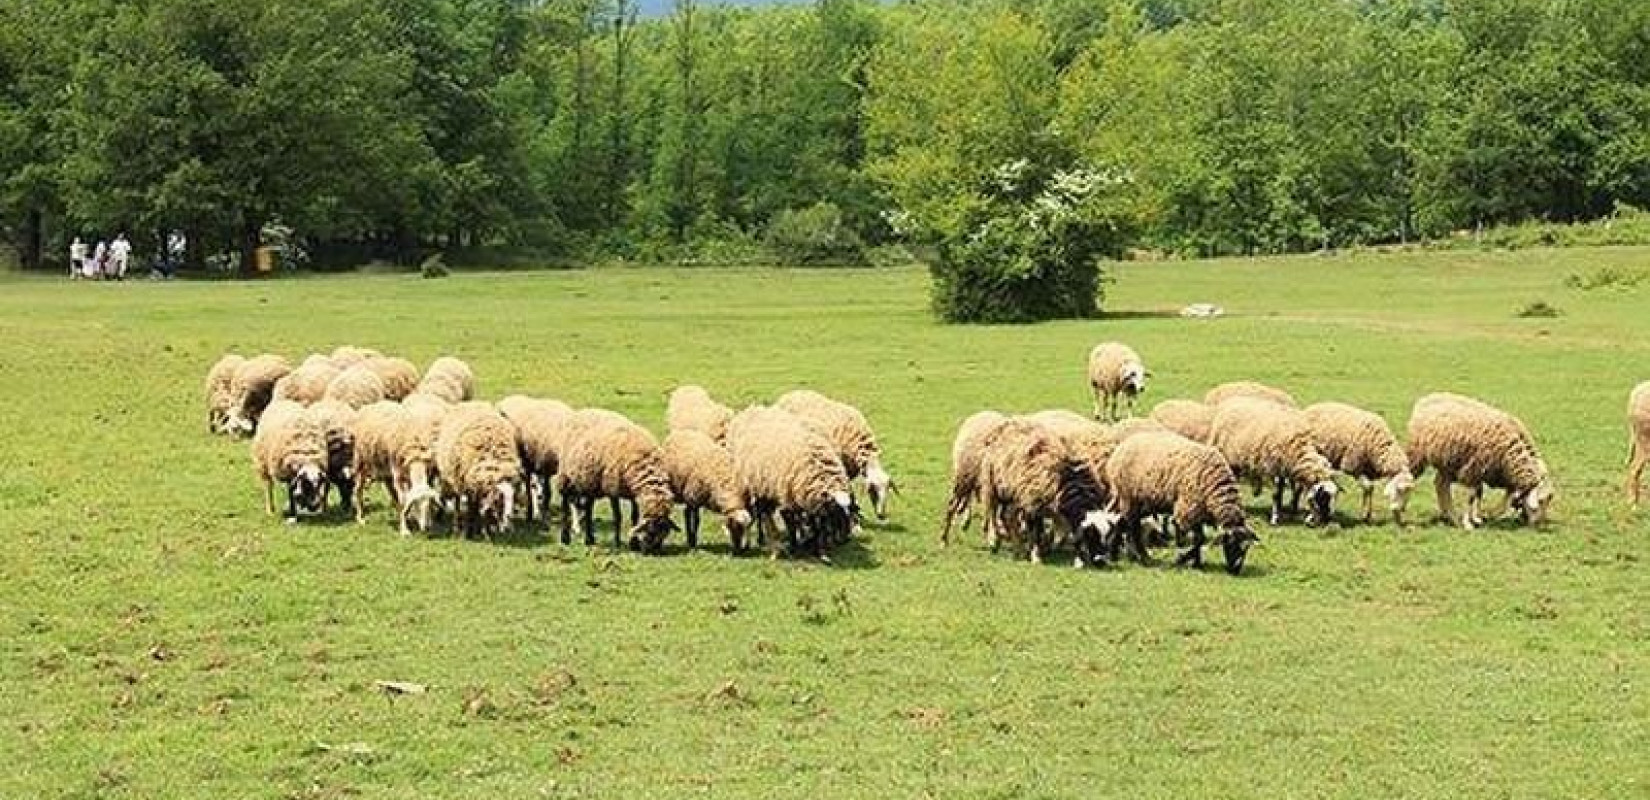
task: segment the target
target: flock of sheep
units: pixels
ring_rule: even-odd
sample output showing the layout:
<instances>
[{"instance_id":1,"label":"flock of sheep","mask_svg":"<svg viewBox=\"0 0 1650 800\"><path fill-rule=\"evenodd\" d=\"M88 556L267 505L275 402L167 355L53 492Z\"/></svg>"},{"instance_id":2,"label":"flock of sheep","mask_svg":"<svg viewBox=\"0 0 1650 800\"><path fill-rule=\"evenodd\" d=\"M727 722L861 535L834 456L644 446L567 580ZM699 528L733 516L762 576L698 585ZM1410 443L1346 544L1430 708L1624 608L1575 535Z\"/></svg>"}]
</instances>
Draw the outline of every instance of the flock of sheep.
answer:
<instances>
[{"instance_id":1,"label":"flock of sheep","mask_svg":"<svg viewBox=\"0 0 1650 800\"><path fill-rule=\"evenodd\" d=\"M364 522L366 487L382 481L404 535L411 523L428 532L438 512L468 535L509 529L518 514L548 521L551 496L560 496L562 543L577 530L594 545L594 504L609 499L616 547L625 544L621 500L630 506L629 547L655 553L677 528L671 513L681 504L688 547L697 547L703 510L720 515L734 552L745 552L751 532L771 552L826 554L850 538L861 520L852 482L861 481L877 517L885 519L893 484L866 416L852 406L803 389L736 413L696 386L679 386L669 397L664 441L617 412L516 395L493 404L475 400L475 376L464 362L443 356L421 374L411 362L362 348L342 347L293 367L281 356L224 356L205 381L209 427L214 432L252 436L252 456L272 515L277 482L287 487L287 518L322 512L335 488L342 506ZM953 443L951 490L940 538L947 544L958 516L966 530L976 503L983 506L984 534L993 551L1009 539L1039 562L1058 543L1074 547L1076 565L1100 565L1128 554L1145 563L1151 546L1181 545L1176 564L1200 565L1205 545L1220 544L1228 571L1238 574L1256 537L1241 503L1239 485L1271 491L1270 524L1298 514L1303 497L1309 526L1329 522L1338 491L1337 475L1355 479L1362 486L1361 519L1372 521L1377 488L1400 523L1416 479L1433 469L1440 514L1468 530L1484 525L1484 489L1497 488L1526 523L1540 523L1556 494L1552 477L1527 427L1514 416L1472 398L1439 392L1416 400L1403 444L1380 416L1347 403L1327 402L1301 408L1286 391L1246 380L1214 387L1200 400L1166 399L1142 419L1131 416L1149 375L1143 360L1128 346L1108 341L1090 351L1088 367L1095 419L1059 409L1016 417L985 410L963 421ZM1650 460L1650 381L1631 392L1628 492L1636 505L1641 475ZM1457 514L1451 492L1456 482L1468 487L1466 508Z\"/></svg>"},{"instance_id":2,"label":"flock of sheep","mask_svg":"<svg viewBox=\"0 0 1650 800\"><path fill-rule=\"evenodd\" d=\"M270 514L275 514L276 484L285 486L287 519L324 512L335 489L339 506L365 521L367 487L382 481L403 534L414 524L427 533L440 513L453 531L490 535L513 527L518 515L549 520L550 497L560 496L562 543L578 528L588 546L595 543L593 512L597 499L609 499L616 547L626 544L621 501L629 501L629 547L655 553L678 527L671 516L675 505L682 505L688 546L697 547L702 511L708 509L721 516L735 553L746 551L750 532L773 553L809 553L822 557L850 538L861 520L852 482L859 479L877 516L885 518L893 481L882 465L875 435L859 410L809 390L787 392L771 406L753 406L737 413L696 386L680 386L669 396L668 435L661 444L647 429L618 413L598 408L575 409L557 400L511 395L496 404L475 400L475 373L458 358L439 357L422 375L410 361L347 345L327 355L311 355L295 368L283 357L225 355L210 369L205 386L210 431L251 437L252 456Z\"/></svg>"}]
</instances>

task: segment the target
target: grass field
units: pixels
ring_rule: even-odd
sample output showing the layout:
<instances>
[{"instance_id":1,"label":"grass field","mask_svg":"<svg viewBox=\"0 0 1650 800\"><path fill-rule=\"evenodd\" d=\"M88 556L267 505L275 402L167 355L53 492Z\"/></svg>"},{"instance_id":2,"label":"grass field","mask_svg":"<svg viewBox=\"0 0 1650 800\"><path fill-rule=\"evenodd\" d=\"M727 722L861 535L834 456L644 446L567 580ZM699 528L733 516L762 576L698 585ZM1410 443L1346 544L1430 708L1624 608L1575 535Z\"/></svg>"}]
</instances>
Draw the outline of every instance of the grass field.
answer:
<instances>
[{"instance_id":1,"label":"grass field","mask_svg":"<svg viewBox=\"0 0 1650 800\"><path fill-rule=\"evenodd\" d=\"M1622 502L1625 393L1650 373L1646 288L1566 289L1566 276L1650 270L1650 248L1340 257L1125 266L1111 292L1113 319L1007 328L940 327L929 318L922 271L605 271L459 276L437 282L386 276L233 283L77 285L31 278L0 283L0 749L0 797L1459 797L1622 797L1650 795L1650 590L1644 545L1648 522ZM717 550L648 558L520 536L501 544L395 536L388 518L290 527L265 516L245 445L205 435L198 382L221 351L304 353L348 342L427 360L450 351L471 361L489 398L522 391L618 409L660 429L666 390L692 380L739 404L805 384L858 403L875 423L904 496L835 566L730 558ZM977 409L1089 408L1082 368L1088 347L1109 337L1132 342L1154 368L1148 403L1245 376L1283 385L1303 400L1344 399L1381 411L1400 429L1415 396L1442 388L1472 393L1521 415L1534 430L1562 488L1551 524L1540 532L1503 527L1467 534L1433 523L1430 479L1412 501L1419 527L1266 528L1244 576L1134 566L1083 572L990 556L970 534L946 551L936 544L953 425ZM1160 314L1200 300L1224 304L1230 317L1195 323ZM378 680L427 683L427 694L388 698ZM1562 309L1557 319L1522 319L1514 313L1536 299Z\"/></svg>"}]
</instances>

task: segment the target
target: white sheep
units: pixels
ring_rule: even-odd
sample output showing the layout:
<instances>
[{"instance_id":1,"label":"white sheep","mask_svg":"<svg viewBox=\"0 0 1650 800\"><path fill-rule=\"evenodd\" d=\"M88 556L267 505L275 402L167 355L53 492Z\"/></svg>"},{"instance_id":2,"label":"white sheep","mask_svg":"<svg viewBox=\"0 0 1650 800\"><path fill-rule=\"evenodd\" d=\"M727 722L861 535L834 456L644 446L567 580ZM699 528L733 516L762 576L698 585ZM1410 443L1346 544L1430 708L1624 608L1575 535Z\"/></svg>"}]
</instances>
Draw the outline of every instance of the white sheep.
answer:
<instances>
[{"instance_id":1,"label":"white sheep","mask_svg":"<svg viewBox=\"0 0 1650 800\"><path fill-rule=\"evenodd\" d=\"M1309 524L1325 524L1330 521L1333 503L1338 490L1331 465L1315 445L1310 427L1300 411L1266 399L1251 397L1234 397L1219 404L1211 430L1210 444L1223 454L1236 474L1274 483L1271 524L1279 525L1283 512L1283 493L1288 486L1307 494L1310 503Z\"/></svg>"},{"instance_id":2,"label":"white sheep","mask_svg":"<svg viewBox=\"0 0 1650 800\"><path fill-rule=\"evenodd\" d=\"M1129 346L1116 342L1104 342L1094 346L1089 353L1087 368L1088 381L1094 396L1094 418L1111 421L1118 419L1117 406L1120 397L1127 403L1128 414L1132 415L1137 397L1145 391L1148 372L1140 356Z\"/></svg>"},{"instance_id":3,"label":"white sheep","mask_svg":"<svg viewBox=\"0 0 1650 800\"><path fill-rule=\"evenodd\" d=\"M983 455L995 435L1010 418L1000 412L988 410L979 412L965 419L959 426L952 449L951 490L941 534L941 546L948 546L953 522L958 513L962 515L962 525L965 531L970 521L972 505L980 493L980 472ZM988 517L985 523L988 528L992 523Z\"/></svg>"},{"instance_id":4,"label":"white sheep","mask_svg":"<svg viewBox=\"0 0 1650 800\"><path fill-rule=\"evenodd\" d=\"M1325 402L1308 406L1302 411L1319 450L1337 470L1359 481L1363 492L1363 521L1367 523L1373 520L1373 495L1377 481L1386 481L1383 491L1396 523L1402 524L1402 517L1415 482L1414 476L1410 473L1408 456L1383 418L1372 412L1343 403Z\"/></svg>"},{"instance_id":5,"label":"white sheep","mask_svg":"<svg viewBox=\"0 0 1650 800\"><path fill-rule=\"evenodd\" d=\"M227 430L240 435L252 435L255 431L262 413L272 400L275 384L291 371L290 364L281 356L266 354L245 360L236 370L231 383L230 417L226 425Z\"/></svg>"},{"instance_id":6,"label":"white sheep","mask_svg":"<svg viewBox=\"0 0 1650 800\"><path fill-rule=\"evenodd\" d=\"M321 513L325 502L328 456L325 432L318 420L307 414L304 406L288 401L274 401L264 409L251 443L251 455L257 473L265 489L267 513L274 515L274 485L279 480L287 489L287 519L295 523L300 513Z\"/></svg>"},{"instance_id":7,"label":"white sheep","mask_svg":"<svg viewBox=\"0 0 1650 800\"><path fill-rule=\"evenodd\" d=\"M1650 463L1650 380L1638 385L1630 394L1627 415L1630 439L1627 480L1629 496L1634 507L1639 505L1641 497L1641 477L1647 463Z\"/></svg>"},{"instance_id":8,"label":"white sheep","mask_svg":"<svg viewBox=\"0 0 1650 800\"><path fill-rule=\"evenodd\" d=\"M731 541L742 541L751 520L735 477L732 453L704 432L693 429L678 429L670 432L662 446L662 459L674 496L684 507L684 526L688 547L697 548L701 509L708 508L722 516Z\"/></svg>"},{"instance_id":9,"label":"white sheep","mask_svg":"<svg viewBox=\"0 0 1650 800\"><path fill-rule=\"evenodd\" d=\"M827 560L829 549L851 538L857 515L846 470L836 444L796 415L779 408L753 407L740 412L729 425L728 446L733 459L735 480L747 509L756 523L759 540L771 543L771 554L777 558L781 545L777 537L767 536L775 513L784 520L786 536L785 551L792 554L808 551ZM744 542L736 538L733 543L735 553L744 552Z\"/></svg>"},{"instance_id":10,"label":"white sheep","mask_svg":"<svg viewBox=\"0 0 1650 800\"><path fill-rule=\"evenodd\" d=\"M1206 524L1215 526L1219 531L1214 540L1223 547L1227 572L1236 575L1242 570L1249 547L1259 540L1248 526L1239 495L1237 478L1222 454L1214 448L1169 432L1135 436L1120 444L1107 465L1108 484L1112 493L1112 509L1119 515L1118 528L1129 533L1136 559L1147 560L1141 526L1148 516L1169 513L1178 533L1190 534L1190 548L1180 555L1175 563L1201 566Z\"/></svg>"},{"instance_id":11,"label":"white sheep","mask_svg":"<svg viewBox=\"0 0 1650 800\"><path fill-rule=\"evenodd\" d=\"M1510 506L1517 508L1526 522L1539 525L1556 493L1551 476L1527 428L1516 417L1480 401L1456 394L1438 393L1422 397L1415 403L1409 423L1408 453L1411 473L1419 479L1429 466L1438 471L1435 481L1440 513L1453 523L1457 521L1453 509L1452 484L1458 482L1469 487L1469 506L1458 522L1467 531L1484 524L1480 506L1485 485L1506 489Z\"/></svg>"},{"instance_id":12,"label":"white sheep","mask_svg":"<svg viewBox=\"0 0 1650 800\"><path fill-rule=\"evenodd\" d=\"M441 420L434 450L442 495L455 503L452 526L455 531L462 516L465 534L506 532L512 523L515 497L522 477L514 426L489 406L462 406L451 409Z\"/></svg>"},{"instance_id":13,"label":"white sheep","mask_svg":"<svg viewBox=\"0 0 1650 800\"><path fill-rule=\"evenodd\" d=\"M715 400L704 388L696 385L686 385L675 388L669 395L666 414L667 431L672 432L680 430L696 430L704 433L720 444L725 444L727 425L734 415L732 409Z\"/></svg>"},{"instance_id":14,"label":"white sheep","mask_svg":"<svg viewBox=\"0 0 1650 800\"><path fill-rule=\"evenodd\" d=\"M365 362L372 358L381 357L381 353L375 349L358 347L350 345L344 345L336 348L331 355L326 357L335 367L341 371Z\"/></svg>"},{"instance_id":15,"label":"white sheep","mask_svg":"<svg viewBox=\"0 0 1650 800\"><path fill-rule=\"evenodd\" d=\"M337 375L327 386L324 399L337 400L357 409L387 399L386 387L377 373L363 363L346 369Z\"/></svg>"},{"instance_id":16,"label":"white sheep","mask_svg":"<svg viewBox=\"0 0 1650 800\"><path fill-rule=\"evenodd\" d=\"M1203 402L1181 399L1169 399L1156 405L1148 417L1171 431L1196 442L1207 443L1216 408Z\"/></svg>"},{"instance_id":17,"label":"white sheep","mask_svg":"<svg viewBox=\"0 0 1650 800\"><path fill-rule=\"evenodd\" d=\"M327 476L330 486L338 491L340 499L340 507L347 511L351 510L356 499L356 486L354 463L356 410L350 406L337 400L325 399L306 408L306 412L322 429L328 449Z\"/></svg>"},{"instance_id":18,"label":"white sheep","mask_svg":"<svg viewBox=\"0 0 1650 800\"><path fill-rule=\"evenodd\" d=\"M813 390L794 390L779 397L774 406L793 413L836 445L841 459L850 479L863 478L872 508L878 519L886 520L890 494L898 492L897 486L882 465L880 451L874 432L865 416L854 406L837 401Z\"/></svg>"},{"instance_id":19,"label":"white sheep","mask_svg":"<svg viewBox=\"0 0 1650 800\"><path fill-rule=\"evenodd\" d=\"M1063 526L1078 547L1078 566L1101 563L1101 550L1111 529L1111 519L1105 510L1108 503L1105 491L1095 480L1088 466L1070 452L1061 437L1048 426L1030 419L1016 418L1004 423L985 448L981 459L980 482L986 518L995 524L989 540L994 551L1004 534L1024 543L1033 562L1040 564L1051 543L1046 534L1050 522Z\"/></svg>"},{"instance_id":20,"label":"white sheep","mask_svg":"<svg viewBox=\"0 0 1650 800\"><path fill-rule=\"evenodd\" d=\"M1218 385L1207 392L1204 399L1206 405L1217 407L1228 400L1236 398L1249 398L1262 399L1293 408L1299 407L1294 398L1286 391L1254 381L1237 381Z\"/></svg>"},{"instance_id":21,"label":"white sheep","mask_svg":"<svg viewBox=\"0 0 1650 800\"><path fill-rule=\"evenodd\" d=\"M619 501L627 499L634 502L633 525L630 531L630 547L647 553L658 552L671 532L677 529L671 517L674 500L658 443L646 429L612 412L588 409L577 411L560 457L557 487L563 509L562 542L571 543L570 522L582 529L586 545L594 545L593 507L597 498L607 497L613 514L615 547L622 546L623 518Z\"/></svg>"},{"instance_id":22,"label":"white sheep","mask_svg":"<svg viewBox=\"0 0 1650 800\"><path fill-rule=\"evenodd\" d=\"M499 411L516 426L518 449L531 495L527 506L529 522L535 513L544 510L547 519L552 480L559 470L560 453L574 414L573 409L560 401L513 395L502 400L498 404Z\"/></svg>"},{"instance_id":23,"label":"white sheep","mask_svg":"<svg viewBox=\"0 0 1650 800\"><path fill-rule=\"evenodd\" d=\"M421 380L418 370L412 362L404 358L379 356L366 359L361 365L366 367L379 377L384 387L385 399L400 401L415 391Z\"/></svg>"},{"instance_id":24,"label":"white sheep","mask_svg":"<svg viewBox=\"0 0 1650 800\"><path fill-rule=\"evenodd\" d=\"M275 383L273 398L293 401L307 406L324 399L329 386L342 372L329 362L307 360L302 364Z\"/></svg>"},{"instance_id":25,"label":"white sheep","mask_svg":"<svg viewBox=\"0 0 1650 800\"><path fill-rule=\"evenodd\" d=\"M443 356L431 363L424 376L417 390L434 394L452 403L458 403L473 398L475 391L475 376L468 364L456 358Z\"/></svg>"},{"instance_id":26,"label":"white sheep","mask_svg":"<svg viewBox=\"0 0 1650 800\"><path fill-rule=\"evenodd\" d=\"M244 357L234 353L224 354L210 369L204 383L204 392L207 408L208 430L213 433L224 432L225 426L232 414L234 398L233 385L236 372L245 361Z\"/></svg>"}]
</instances>

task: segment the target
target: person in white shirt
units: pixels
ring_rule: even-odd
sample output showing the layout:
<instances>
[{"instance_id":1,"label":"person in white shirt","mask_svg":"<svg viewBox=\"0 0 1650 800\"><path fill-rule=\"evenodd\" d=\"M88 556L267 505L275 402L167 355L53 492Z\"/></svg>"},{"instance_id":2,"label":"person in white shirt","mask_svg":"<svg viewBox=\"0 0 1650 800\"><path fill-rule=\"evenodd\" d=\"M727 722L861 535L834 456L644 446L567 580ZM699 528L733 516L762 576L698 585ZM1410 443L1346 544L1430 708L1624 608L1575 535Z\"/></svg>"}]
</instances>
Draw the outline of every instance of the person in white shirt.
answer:
<instances>
[{"instance_id":1,"label":"person in white shirt","mask_svg":"<svg viewBox=\"0 0 1650 800\"><path fill-rule=\"evenodd\" d=\"M129 263L131 251L131 245L125 234L121 232L109 248L109 255L115 276L119 280L124 280Z\"/></svg>"},{"instance_id":2,"label":"person in white shirt","mask_svg":"<svg viewBox=\"0 0 1650 800\"><path fill-rule=\"evenodd\" d=\"M75 236L70 244L69 251L70 275L71 279L79 279L84 273L84 263L88 254L88 249L86 244L79 236Z\"/></svg>"},{"instance_id":3,"label":"person in white shirt","mask_svg":"<svg viewBox=\"0 0 1650 800\"><path fill-rule=\"evenodd\" d=\"M109 247L105 241L99 240L93 249L92 266L88 269L89 273L99 278L108 278L107 260Z\"/></svg>"}]
</instances>

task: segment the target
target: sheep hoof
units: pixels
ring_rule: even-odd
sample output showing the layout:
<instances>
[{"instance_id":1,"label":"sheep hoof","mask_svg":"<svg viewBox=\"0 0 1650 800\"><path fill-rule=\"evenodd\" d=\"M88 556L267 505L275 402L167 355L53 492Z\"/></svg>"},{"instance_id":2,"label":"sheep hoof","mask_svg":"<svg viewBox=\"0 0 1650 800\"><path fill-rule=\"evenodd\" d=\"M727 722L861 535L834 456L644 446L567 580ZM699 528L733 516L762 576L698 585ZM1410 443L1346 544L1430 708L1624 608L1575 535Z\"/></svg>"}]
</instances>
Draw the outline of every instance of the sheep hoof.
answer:
<instances>
[{"instance_id":1,"label":"sheep hoof","mask_svg":"<svg viewBox=\"0 0 1650 800\"><path fill-rule=\"evenodd\" d=\"M294 516L289 516L284 518L284 523L289 526L293 526L297 525L299 521L298 517Z\"/></svg>"}]
</instances>

